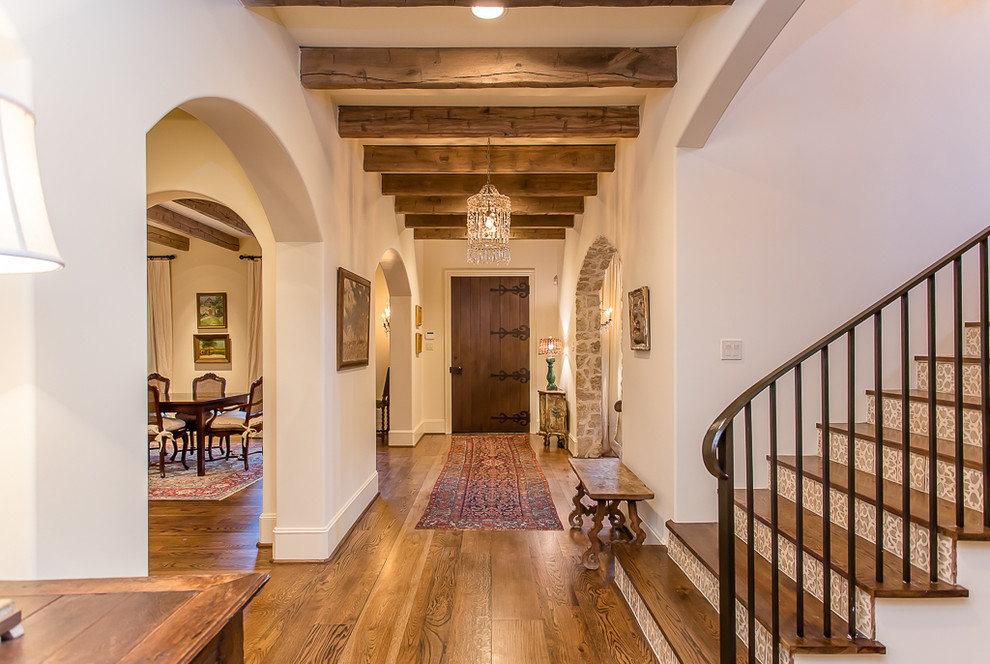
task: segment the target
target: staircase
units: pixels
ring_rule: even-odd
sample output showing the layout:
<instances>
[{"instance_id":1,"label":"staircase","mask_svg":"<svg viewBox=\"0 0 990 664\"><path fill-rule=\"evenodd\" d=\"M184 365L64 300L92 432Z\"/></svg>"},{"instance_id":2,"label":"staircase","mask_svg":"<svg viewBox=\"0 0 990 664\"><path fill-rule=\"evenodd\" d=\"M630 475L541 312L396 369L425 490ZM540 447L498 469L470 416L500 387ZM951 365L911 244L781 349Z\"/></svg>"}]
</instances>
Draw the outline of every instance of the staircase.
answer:
<instances>
[{"instance_id":1,"label":"staircase","mask_svg":"<svg viewBox=\"0 0 990 664\"><path fill-rule=\"evenodd\" d=\"M616 582L661 663L790 663L812 654L852 655L887 652L877 625L877 601L884 598L967 598L970 591L957 583L960 542L990 540L990 509L984 515L984 496L990 489L984 469L990 466L990 353L987 342L990 315L987 229L861 314L767 376L734 401L713 423L703 445L704 464L718 481L719 520L712 523L667 523L667 546L614 545ZM967 661L990 661L984 649ZM963 324L965 313L980 320ZM973 592L990 593L990 585Z\"/></svg>"}]
</instances>

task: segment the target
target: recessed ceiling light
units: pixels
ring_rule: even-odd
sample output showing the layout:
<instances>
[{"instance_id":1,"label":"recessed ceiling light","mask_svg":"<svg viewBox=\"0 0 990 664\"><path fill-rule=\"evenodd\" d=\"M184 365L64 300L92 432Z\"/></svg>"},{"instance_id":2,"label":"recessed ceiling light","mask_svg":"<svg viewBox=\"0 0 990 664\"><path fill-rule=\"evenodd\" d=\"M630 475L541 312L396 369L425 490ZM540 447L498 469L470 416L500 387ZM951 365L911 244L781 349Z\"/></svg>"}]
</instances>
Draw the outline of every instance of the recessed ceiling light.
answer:
<instances>
[{"instance_id":1,"label":"recessed ceiling light","mask_svg":"<svg viewBox=\"0 0 990 664\"><path fill-rule=\"evenodd\" d=\"M472 6L472 13L477 17L483 19L494 19L503 15L505 11L505 8L500 6Z\"/></svg>"}]
</instances>

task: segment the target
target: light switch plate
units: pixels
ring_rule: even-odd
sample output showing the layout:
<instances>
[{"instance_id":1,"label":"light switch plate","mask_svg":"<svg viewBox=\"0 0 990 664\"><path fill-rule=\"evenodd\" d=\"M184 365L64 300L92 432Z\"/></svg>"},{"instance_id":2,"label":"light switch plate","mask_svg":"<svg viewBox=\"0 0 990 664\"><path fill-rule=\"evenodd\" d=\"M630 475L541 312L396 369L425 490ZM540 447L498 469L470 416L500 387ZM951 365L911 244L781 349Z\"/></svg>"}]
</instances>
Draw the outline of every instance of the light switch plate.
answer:
<instances>
[{"instance_id":1,"label":"light switch plate","mask_svg":"<svg viewBox=\"0 0 990 664\"><path fill-rule=\"evenodd\" d=\"M720 360L742 360L742 341L739 339L721 339L721 347Z\"/></svg>"}]
</instances>

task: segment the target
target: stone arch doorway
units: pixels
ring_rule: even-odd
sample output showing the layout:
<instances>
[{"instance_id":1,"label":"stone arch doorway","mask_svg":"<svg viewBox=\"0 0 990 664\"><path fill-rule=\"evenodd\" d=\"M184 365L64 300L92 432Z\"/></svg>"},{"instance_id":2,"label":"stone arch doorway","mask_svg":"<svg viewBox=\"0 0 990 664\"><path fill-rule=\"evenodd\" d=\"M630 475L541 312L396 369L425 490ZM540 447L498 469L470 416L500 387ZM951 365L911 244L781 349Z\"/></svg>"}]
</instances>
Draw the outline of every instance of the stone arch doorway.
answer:
<instances>
[{"instance_id":1,"label":"stone arch doorway","mask_svg":"<svg viewBox=\"0 0 990 664\"><path fill-rule=\"evenodd\" d=\"M379 262L387 286L390 308L389 368L390 372L390 429L388 437L388 446L414 446L417 442L413 419L413 394L412 383L415 335L412 291L406 266L397 250L389 249L382 256Z\"/></svg>"},{"instance_id":2,"label":"stone arch doorway","mask_svg":"<svg viewBox=\"0 0 990 664\"><path fill-rule=\"evenodd\" d=\"M603 391L601 329L601 291L609 265L617 254L615 247L602 235L593 241L586 254L578 277L575 300L575 336L576 432L577 448L574 453L580 457L597 457L602 455L606 413L603 412Z\"/></svg>"}]
</instances>

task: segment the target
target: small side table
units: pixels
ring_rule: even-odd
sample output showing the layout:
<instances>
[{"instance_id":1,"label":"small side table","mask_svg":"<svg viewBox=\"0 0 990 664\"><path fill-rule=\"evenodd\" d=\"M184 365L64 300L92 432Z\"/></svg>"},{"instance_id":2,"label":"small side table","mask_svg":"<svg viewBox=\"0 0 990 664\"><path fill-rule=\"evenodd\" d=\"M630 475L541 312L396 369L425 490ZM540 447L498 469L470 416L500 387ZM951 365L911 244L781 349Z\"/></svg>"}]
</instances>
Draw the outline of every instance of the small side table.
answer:
<instances>
[{"instance_id":1,"label":"small side table","mask_svg":"<svg viewBox=\"0 0 990 664\"><path fill-rule=\"evenodd\" d=\"M568 425L568 409L565 392L561 390L539 390L540 433L544 438L544 446L550 446L550 436L556 436L558 448L567 447Z\"/></svg>"}]
</instances>

